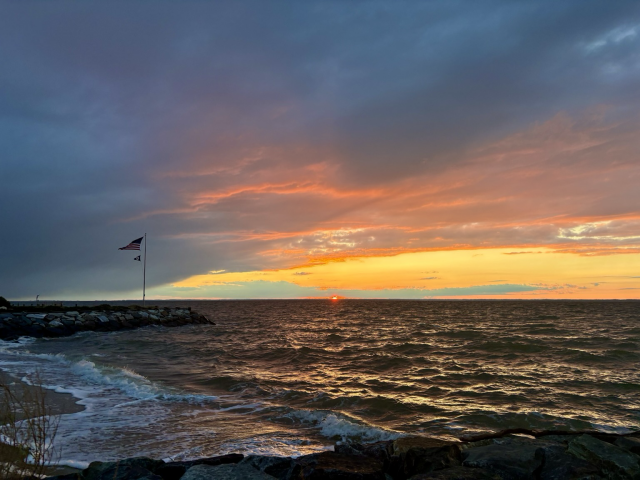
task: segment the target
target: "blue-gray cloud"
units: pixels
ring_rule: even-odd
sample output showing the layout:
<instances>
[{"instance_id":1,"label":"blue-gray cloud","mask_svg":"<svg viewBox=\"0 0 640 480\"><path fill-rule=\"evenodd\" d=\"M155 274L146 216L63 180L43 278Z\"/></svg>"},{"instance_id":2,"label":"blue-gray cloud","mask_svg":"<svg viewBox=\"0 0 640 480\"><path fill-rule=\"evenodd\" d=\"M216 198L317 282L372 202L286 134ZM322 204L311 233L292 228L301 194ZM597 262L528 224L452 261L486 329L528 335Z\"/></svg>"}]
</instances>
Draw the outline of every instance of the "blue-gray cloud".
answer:
<instances>
[{"instance_id":1,"label":"blue-gray cloud","mask_svg":"<svg viewBox=\"0 0 640 480\"><path fill-rule=\"evenodd\" d=\"M286 202L243 208L247 198L183 214L185 192L223 188L240 175L259 181L264 171L317 162L303 153L289 153L285 162L274 152L246 160L264 146L300 145L339 156L343 160L334 182L348 187L378 184L440 170L462 160L465 149L550 117L560 110L575 111L599 103L611 105L616 119L632 115L640 85L637 67L640 33L630 19L639 18L640 4L573 1L561 2L429 2L425 4L293 2L157 2L152 6L143 2L5 2L0 5L0 266L0 294L10 297L93 295L113 296L136 289L140 274L117 247L149 231L149 282L155 286L220 267L232 271L261 268L266 262L258 253L269 245L251 240L230 244L198 234L210 232L308 230L340 217L347 208L356 209L368 204L316 206ZM194 171L210 173L196 178L178 175ZM161 215L145 216L149 211L165 211Z\"/></svg>"},{"instance_id":2,"label":"blue-gray cloud","mask_svg":"<svg viewBox=\"0 0 640 480\"><path fill-rule=\"evenodd\" d=\"M282 298L323 297L328 298L333 295L339 295L343 297L358 298L416 299L476 295L490 297L496 295L514 295L515 299L519 293L544 290L544 287L517 284L485 285L451 288L427 289L415 288L371 290L357 289L320 289L316 287L306 287L283 281L252 281L197 287L162 287L154 290L153 295L165 298L236 298L240 299L257 298Z\"/></svg>"}]
</instances>

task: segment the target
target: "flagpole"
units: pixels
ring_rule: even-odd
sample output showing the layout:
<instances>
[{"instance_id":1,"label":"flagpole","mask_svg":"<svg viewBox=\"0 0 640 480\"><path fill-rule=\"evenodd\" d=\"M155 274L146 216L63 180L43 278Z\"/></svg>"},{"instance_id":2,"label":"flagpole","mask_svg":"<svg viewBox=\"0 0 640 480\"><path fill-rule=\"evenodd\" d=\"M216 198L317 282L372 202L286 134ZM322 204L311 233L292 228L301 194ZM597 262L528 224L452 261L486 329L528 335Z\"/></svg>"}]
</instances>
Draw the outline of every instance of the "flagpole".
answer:
<instances>
[{"instance_id":1,"label":"flagpole","mask_svg":"<svg viewBox=\"0 0 640 480\"><path fill-rule=\"evenodd\" d=\"M144 253L144 257L143 278L143 307L145 307L146 286L146 255L147 247L146 249L147 243L146 234L145 232L144 240L145 248Z\"/></svg>"}]
</instances>

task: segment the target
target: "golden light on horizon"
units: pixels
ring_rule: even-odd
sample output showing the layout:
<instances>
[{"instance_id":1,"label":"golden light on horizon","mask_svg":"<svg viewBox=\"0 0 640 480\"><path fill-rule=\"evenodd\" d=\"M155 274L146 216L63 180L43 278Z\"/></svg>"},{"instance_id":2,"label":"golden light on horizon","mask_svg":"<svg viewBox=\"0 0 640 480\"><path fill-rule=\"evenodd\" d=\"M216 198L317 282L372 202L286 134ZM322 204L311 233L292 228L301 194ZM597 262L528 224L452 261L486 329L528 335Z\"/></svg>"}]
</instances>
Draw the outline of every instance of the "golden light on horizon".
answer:
<instances>
[{"instance_id":1,"label":"golden light on horizon","mask_svg":"<svg viewBox=\"0 0 640 480\"><path fill-rule=\"evenodd\" d=\"M455 298L599 298L603 299L640 298L640 284L635 266L640 264L640 253L609 255L582 255L545 248L527 249L497 248L492 249L430 251L407 253L391 256L345 258L335 261L286 269L227 273L191 276L175 284L170 288L199 288L243 284L247 290L259 284L280 282L299 287L339 291L329 297L333 301L348 296L352 298L369 297L380 291L379 298L386 298L385 291L409 290L419 297L420 291L424 291L423 299L433 296Z\"/></svg>"}]
</instances>

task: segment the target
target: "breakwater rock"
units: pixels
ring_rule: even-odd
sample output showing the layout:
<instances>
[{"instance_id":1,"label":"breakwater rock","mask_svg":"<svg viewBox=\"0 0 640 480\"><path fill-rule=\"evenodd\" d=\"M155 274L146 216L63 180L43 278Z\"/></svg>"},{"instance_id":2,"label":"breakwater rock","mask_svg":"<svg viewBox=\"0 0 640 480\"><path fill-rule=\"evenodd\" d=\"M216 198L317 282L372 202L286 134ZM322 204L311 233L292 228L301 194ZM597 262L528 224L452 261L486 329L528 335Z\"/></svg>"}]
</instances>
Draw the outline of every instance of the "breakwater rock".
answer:
<instances>
[{"instance_id":1,"label":"breakwater rock","mask_svg":"<svg viewBox=\"0 0 640 480\"><path fill-rule=\"evenodd\" d=\"M269 456L232 454L185 462L165 462L142 457L132 458L116 462L94 462L80 473L48 478L58 480L121 480L130 479L163 480L274 480L453 480L484 479L489 480L640 479L640 432L624 435L616 435L597 432L582 432L526 431L526 434L500 433L466 441L454 442L425 437L402 437L396 440L364 445L356 444L337 444L333 450L294 458Z\"/></svg>"},{"instance_id":2,"label":"breakwater rock","mask_svg":"<svg viewBox=\"0 0 640 480\"><path fill-rule=\"evenodd\" d=\"M112 331L137 328L152 325L160 325L170 327L192 324L216 324L204 316L193 311L189 308L165 307L152 307L148 308L132 307L112 307L105 305L93 309L83 308L55 309L51 308L20 311L0 311L0 340L13 340L22 336L41 337L54 337L67 336L82 331Z\"/></svg>"}]
</instances>

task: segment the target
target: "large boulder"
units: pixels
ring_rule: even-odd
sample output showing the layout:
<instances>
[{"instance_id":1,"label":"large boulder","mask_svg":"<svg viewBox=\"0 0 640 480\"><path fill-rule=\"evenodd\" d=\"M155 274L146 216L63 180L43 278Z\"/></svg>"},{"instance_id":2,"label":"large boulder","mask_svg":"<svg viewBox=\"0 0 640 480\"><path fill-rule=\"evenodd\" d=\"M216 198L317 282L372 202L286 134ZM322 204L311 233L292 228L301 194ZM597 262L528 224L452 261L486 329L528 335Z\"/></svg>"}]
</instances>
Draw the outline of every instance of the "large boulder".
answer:
<instances>
[{"instance_id":1,"label":"large boulder","mask_svg":"<svg viewBox=\"0 0 640 480\"><path fill-rule=\"evenodd\" d=\"M478 468L470 468L459 466L427 473L424 473L413 476L408 480L501 480L501 477L489 471Z\"/></svg>"},{"instance_id":2,"label":"large boulder","mask_svg":"<svg viewBox=\"0 0 640 480\"><path fill-rule=\"evenodd\" d=\"M468 449L463 452L463 467L482 468L498 475L505 480L518 480L535 479L542 466L544 458L544 449L534 443L516 443L497 443Z\"/></svg>"},{"instance_id":3,"label":"large boulder","mask_svg":"<svg viewBox=\"0 0 640 480\"><path fill-rule=\"evenodd\" d=\"M385 474L383 471L383 464L376 459L364 456L358 456L346 455L334 452L327 451L322 453L307 455L296 459L296 463L300 466L301 471L297 478L304 480L385 480Z\"/></svg>"},{"instance_id":4,"label":"large boulder","mask_svg":"<svg viewBox=\"0 0 640 480\"><path fill-rule=\"evenodd\" d=\"M346 455L362 455L376 459L383 464L383 470L385 473L402 471L401 465L402 461L399 455L394 455L393 446L394 441L382 441L369 444L347 443L342 443L334 445L334 452Z\"/></svg>"},{"instance_id":5,"label":"large boulder","mask_svg":"<svg viewBox=\"0 0 640 480\"><path fill-rule=\"evenodd\" d=\"M565 445L552 445L543 447L544 453L544 462L539 476L540 480L548 480L597 479L601 478L599 469L593 464L568 453Z\"/></svg>"},{"instance_id":6,"label":"large boulder","mask_svg":"<svg viewBox=\"0 0 640 480\"><path fill-rule=\"evenodd\" d=\"M179 480L185 472L192 467L198 465L203 465L216 466L224 464L235 464L241 461L245 457L241 454L226 454L226 455L204 458L188 461L168 462L158 468L156 472L166 480Z\"/></svg>"},{"instance_id":7,"label":"large boulder","mask_svg":"<svg viewBox=\"0 0 640 480\"><path fill-rule=\"evenodd\" d=\"M216 466L201 464L189 468L186 473L182 476L181 480L273 480L275 478L248 465L225 464Z\"/></svg>"},{"instance_id":8,"label":"large boulder","mask_svg":"<svg viewBox=\"0 0 640 480\"><path fill-rule=\"evenodd\" d=\"M248 465L254 468L280 480L287 480L299 476L301 468L295 461L287 457L269 456L255 455L251 455L244 458L239 464L242 465Z\"/></svg>"},{"instance_id":9,"label":"large boulder","mask_svg":"<svg viewBox=\"0 0 640 480\"><path fill-rule=\"evenodd\" d=\"M70 473L68 474L58 475L54 476L50 476L46 477L46 480L83 480L81 474L79 473Z\"/></svg>"},{"instance_id":10,"label":"large boulder","mask_svg":"<svg viewBox=\"0 0 640 480\"><path fill-rule=\"evenodd\" d=\"M640 455L640 438L628 436L623 436L625 437L620 437L615 441L615 445L636 454L636 455Z\"/></svg>"},{"instance_id":11,"label":"large boulder","mask_svg":"<svg viewBox=\"0 0 640 480\"><path fill-rule=\"evenodd\" d=\"M155 460L145 457L137 457L114 462L92 462L87 469L83 470L81 475L83 480L162 480L162 477L154 473L156 469L165 463L160 460Z\"/></svg>"},{"instance_id":12,"label":"large boulder","mask_svg":"<svg viewBox=\"0 0 640 480\"><path fill-rule=\"evenodd\" d=\"M598 466L608 478L625 478L640 479L640 456L614 445L592 437L589 435L582 435L569 443L568 448L569 453Z\"/></svg>"},{"instance_id":13,"label":"large boulder","mask_svg":"<svg viewBox=\"0 0 640 480\"><path fill-rule=\"evenodd\" d=\"M179 462L172 462L160 466L156 469L155 473L160 476L164 480L180 480L189 468L187 466Z\"/></svg>"},{"instance_id":14,"label":"large boulder","mask_svg":"<svg viewBox=\"0 0 640 480\"><path fill-rule=\"evenodd\" d=\"M459 443L446 441L427 437L415 436L401 437L395 440L392 445L392 454L390 461L389 473L394 477L407 478L420 473L426 473L446 468L461 465L462 456Z\"/></svg>"}]
</instances>

